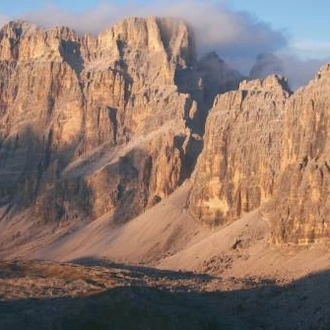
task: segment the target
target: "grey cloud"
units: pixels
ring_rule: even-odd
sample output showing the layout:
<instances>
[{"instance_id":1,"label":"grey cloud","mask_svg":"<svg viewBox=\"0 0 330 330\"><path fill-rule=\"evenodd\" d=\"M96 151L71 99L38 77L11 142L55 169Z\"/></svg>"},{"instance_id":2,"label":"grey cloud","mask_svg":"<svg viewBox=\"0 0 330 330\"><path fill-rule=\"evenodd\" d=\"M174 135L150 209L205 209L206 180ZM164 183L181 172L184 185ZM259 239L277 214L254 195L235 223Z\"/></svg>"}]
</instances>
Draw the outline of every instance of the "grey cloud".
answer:
<instances>
[{"instance_id":1,"label":"grey cloud","mask_svg":"<svg viewBox=\"0 0 330 330\"><path fill-rule=\"evenodd\" d=\"M287 76L290 87L294 90L302 86L307 84L315 75L318 70L325 62L330 61L330 57L322 59L302 59L295 55L281 54L276 55L271 53L267 53L258 56L255 64L252 68L250 74L250 79L260 78L264 78L268 75L273 73L282 75Z\"/></svg>"},{"instance_id":2,"label":"grey cloud","mask_svg":"<svg viewBox=\"0 0 330 330\"><path fill-rule=\"evenodd\" d=\"M182 5L176 6L169 10L183 17L195 27L200 49L201 51L210 50L217 50L222 55L226 57L247 56L255 55L261 52L270 52L281 48L287 45L287 39L283 32L274 30L266 23L259 20L251 14L246 12L233 12L223 5L206 1L201 4L196 2L194 6L189 5L192 2L186 2Z\"/></svg>"},{"instance_id":3,"label":"grey cloud","mask_svg":"<svg viewBox=\"0 0 330 330\"><path fill-rule=\"evenodd\" d=\"M282 60L277 56L275 54L269 53L263 53L259 55L258 55L256 59L256 61L250 72L249 76L251 79L260 78L262 79L271 74L276 74L283 75L284 73L284 64Z\"/></svg>"},{"instance_id":4,"label":"grey cloud","mask_svg":"<svg viewBox=\"0 0 330 330\"><path fill-rule=\"evenodd\" d=\"M25 18L45 26L58 25L68 25L78 31L87 31L96 33L112 24L116 21L126 16L146 16L150 15L182 17L195 28L199 54L202 55L207 52L215 50L224 59L241 70L246 71L250 68L256 55L262 52L271 52L287 46L287 39L283 32L272 29L270 25L247 12L234 12L226 7L226 1L202 1L192 0L172 1L158 1L148 2L144 5L138 5L134 2L128 2L122 6L118 2L108 1L100 2L94 9L77 14L65 11L51 4L47 6L38 12L28 13Z\"/></svg>"},{"instance_id":5,"label":"grey cloud","mask_svg":"<svg viewBox=\"0 0 330 330\"><path fill-rule=\"evenodd\" d=\"M330 55L328 58L320 59L302 59L297 56L293 55L279 55L282 60L284 68L284 73L288 78L291 88L295 89L307 84L316 74L322 65L330 60Z\"/></svg>"},{"instance_id":6,"label":"grey cloud","mask_svg":"<svg viewBox=\"0 0 330 330\"><path fill-rule=\"evenodd\" d=\"M45 7L35 12L26 13L23 18L27 19L43 26L66 25L71 27L79 32L87 32L98 33L124 17L131 16L168 16L181 17L191 24L195 29L199 55L201 56L210 51L215 51L230 65L247 76L257 57L260 53L278 53L289 48L290 39L285 32L273 29L270 24L247 12L233 12L228 5L231 1L227 0L210 1L187 0L149 1L139 5L134 1L127 1L120 4L116 1L99 1L96 6L92 9L77 13L66 11L55 5L55 1L49 0L45 2ZM325 61L315 60L303 61L295 56L281 56L285 74L289 76L293 86L299 86L314 75L318 68Z\"/></svg>"}]
</instances>

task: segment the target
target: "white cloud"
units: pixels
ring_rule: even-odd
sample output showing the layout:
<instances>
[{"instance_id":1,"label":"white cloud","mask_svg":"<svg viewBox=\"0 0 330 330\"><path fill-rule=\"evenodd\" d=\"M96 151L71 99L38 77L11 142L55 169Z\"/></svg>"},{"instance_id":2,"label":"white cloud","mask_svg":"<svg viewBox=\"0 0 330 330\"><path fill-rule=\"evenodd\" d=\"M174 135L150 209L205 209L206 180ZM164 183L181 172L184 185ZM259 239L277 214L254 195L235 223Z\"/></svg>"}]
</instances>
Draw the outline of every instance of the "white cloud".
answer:
<instances>
[{"instance_id":1,"label":"white cloud","mask_svg":"<svg viewBox=\"0 0 330 330\"><path fill-rule=\"evenodd\" d=\"M317 40L305 39L299 39L301 40L296 40L291 43L289 47L289 50L293 53L297 53L301 56L306 58L315 57L319 58L330 57L330 42L328 41Z\"/></svg>"},{"instance_id":2,"label":"white cloud","mask_svg":"<svg viewBox=\"0 0 330 330\"><path fill-rule=\"evenodd\" d=\"M244 70L251 66L256 55L262 52L269 52L277 50L287 44L287 39L283 32L274 30L270 25L247 12L234 12L226 7L226 1L213 1L183 0L179 1L169 0L148 2L144 5L138 5L134 2L129 2L123 5L113 1L106 1L100 2L92 9L78 14L64 10L52 4L48 4L40 11L28 13L23 17L44 26L67 25L79 31L96 33L104 29L123 17L132 16L169 16L180 17L186 20L195 28L200 56L207 51L215 50L226 60Z\"/></svg>"},{"instance_id":3,"label":"white cloud","mask_svg":"<svg viewBox=\"0 0 330 330\"><path fill-rule=\"evenodd\" d=\"M0 14L0 27L4 26L4 25L10 21L10 19L6 16Z\"/></svg>"},{"instance_id":4,"label":"white cloud","mask_svg":"<svg viewBox=\"0 0 330 330\"><path fill-rule=\"evenodd\" d=\"M255 61L256 56L261 53L283 53L285 70L294 86L298 86L313 76L318 67L326 60L301 60L296 54L313 54L317 51L321 54L330 53L330 43L324 42L317 42L309 40L292 41L284 31L274 30L271 25L248 12L234 12L226 5L231 2L227 0L207 0L203 1L195 0L188 0L148 1L143 4L132 1L121 2L108 0L98 1L94 8L77 13L64 10L55 5L56 1L45 0L45 6L38 11L25 13L22 18L29 20L43 26L66 25L80 32L87 32L98 33L124 17L133 16L168 16L181 17L190 23L195 29L199 54L215 50L225 61L245 74L249 72ZM0 24L2 19L0 15Z\"/></svg>"}]
</instances>

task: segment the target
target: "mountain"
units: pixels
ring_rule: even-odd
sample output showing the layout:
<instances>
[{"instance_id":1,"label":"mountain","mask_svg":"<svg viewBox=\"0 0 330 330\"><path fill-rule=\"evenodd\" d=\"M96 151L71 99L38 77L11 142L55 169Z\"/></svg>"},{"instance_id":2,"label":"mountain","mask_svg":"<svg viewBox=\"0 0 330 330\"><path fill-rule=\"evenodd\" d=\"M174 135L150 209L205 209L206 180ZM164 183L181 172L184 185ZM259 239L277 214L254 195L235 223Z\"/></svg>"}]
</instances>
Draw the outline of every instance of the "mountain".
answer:
<instances>
[{"instance_id":1,"label":"mountain","mask_svg":"<svg viewBox=\"0 0 330 330\"><path fill-rule=\"evenodd\" d=\"M194 186L191 193L190 210L195 217L213 224L219 224L239 219L245 214L263 205L271 220L271 241L278 243L286 243L305 244L329 240L329 232L326 216L328 212L328 189L329 179L327 131L329 100L328 96L330 67L326 64L309 84L292 95L284 78L277 76L269 76L263 80L245 81L241 83L238 90L217 97L206 124L206 132L203 151L198 163Z\"/></svg>"},{"instance_id":2,"label":"mountain","mask_svg":"<svg viewBox=\"0 0 330 330\"><path fill-rule=\"evenodd\" d=\"M328 270L330 266L329 257L330 166L328 132L330 125L330 64L324 65L308 85L294 92L290 90L286 78L280 75L281 65L272 54L260 55L248 79L230 67L213 51L198 58L193 28L179 18L126 18L98 35L80 35L67 27L44 29L24 21L12 21L0 30L0 311L0 328L45 327L103 328L111 324L126 328L146 327L207 329L212 328L240 329L251 328L305 329L329 327Z\"/></svg>"},{"instance_id":3,"label":"mountain","mask_svg":"<svg viewBox=\"0 0 330 330\"><path fill-rule=\"evenodd\" d=\"M1 106L0 129L0 197L3 220L29 218L29 229L13 232L11 237L3 238L2 249L6 250L14 235L16 245L34 239L33 231L49 225L57 227L85 224L105 216L113 223L120 226L164 200L189 178L192 186L184 206L193 218L213 226L221 226L232 222L259 208L269 217L271 242L305 244L325 240L330 236L326 216L328 209L328 180L330 162L327 158L327 122L329 65L324 66L308 86L292 93L284 77L277 75L249 81L225 64L216 53L209 53L198 60L193 30L183 20L169 18L127 18L96 36L88 35L80 36L68 27L44 29L24 21L14 21L3 27L0 33ZM261 55L253 72L264 63L274 62L273 55Z\"/></svg>"},{"instance_id":4,"label":"mountain","mask_svg":"<svg viewBox=\"0 0 330 330\"><path fill-rule=\"evenodd\" d=\"M129 18L119 23L95 37L89 35L81 37L68 28L41 29L25 22L11 22L0 31L0 49L2 82L1 97L1 124L0 128L1 146L1 199L9 202L16 211L29 207L33 208L33 217L45 222L69 221L78 218L96 218L110 211L120 223L133 217L169 194L189 176L199 150L200 138L193 135L196 118L204 118L200 111L206 111L203 105L203 87L198 87L198 74L190 81L189 94L179 92L186 87L177 83L178 71L196 71L197 63L193 36L188 26L182 21L173 19L151 19Z\"/></svg>"},{"instance_id":5,"label":"mountain","mask_svg":"<svg viewBox=\"0 0 330 330\"><path fill-rule=\"evenodd\" d=\"M211 110L206 125L206 132L204 140L204 148L199 160L194 183L190 200L190 209L193 215L203 221L217 225L232 221L257 208L272 196L277 178L280 174L280 161L282 138L282 125L279 124L283 118L285 102L291 95L284 78L274 75L262 80L243 81L239 86L238 90L223 94L217 97Z\"/></svg>"}]
</instances>

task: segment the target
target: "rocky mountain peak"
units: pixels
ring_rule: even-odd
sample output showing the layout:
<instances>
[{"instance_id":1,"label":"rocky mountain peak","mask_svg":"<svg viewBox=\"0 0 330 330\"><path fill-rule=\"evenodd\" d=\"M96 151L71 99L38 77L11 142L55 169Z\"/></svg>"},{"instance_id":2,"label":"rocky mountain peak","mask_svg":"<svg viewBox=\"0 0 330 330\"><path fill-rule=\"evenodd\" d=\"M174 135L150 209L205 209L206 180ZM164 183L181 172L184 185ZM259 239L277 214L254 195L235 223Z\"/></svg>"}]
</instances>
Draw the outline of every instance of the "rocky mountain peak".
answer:
<instances>
[{"instance_id":1,"label":"rocky mountain peak","mask_svg":"<svg viewBox=\"0 0 330 330\"><path fill-rule=\"evenodd\" d=\"M237 71L226 64L219 56L216 52L210 52L201 57L202 58L198 61L197 70L201 78L201 82L205 90L205 99L211 108L214 99L217 95L227 91L233 90L237 89L240 81L242 81L244 77Z\"/></svg>"},{"instance_id":2,"label":"rocky mountain peak","mask_svg":"<svg viewBox=\"0 0 330 330\"><path fill-rule=\"evenodd\" d=\"M0 33L0 55L2 60L15 60L21 62L25 62L37 59L44 61L46 59L61 61L64 54L67 51L68 45L79 41L79 36L75 31L67 27L57 27L46 29L39 27L26 21L18 20L9 23L3 27Z\"/></svg>"},{"instance_id":3,"label":"rocky mountain peak","mask_svg":"<svg viewBox=\"0 0 330 330\"><path fill-rule=\"evenodd\" d=\"M247 80L242 81L239 86L240 91L241 90L245 90L249 91L253 90L272 91L282 91L291 94L292 92L289 87L288 84L287 78L283 76L275 74L272 74L263 79Z\"/></svg>"},{"instance_id":4,"label":"rocky mountain peak","mask_svg":"<svg viewBox=\"0 0 330 330\"><path fill-rule=\"evenodd\" d=\"M111 43L116 42L121 52L128 48L132 51L146 51L149 53L164 53L169 61L177 63L184 67L192 65L196 59L195 48L195 40L191 29L183 20L174 18L163 18L151 17L147 18L137 17L131 17L123 20L101 33L98 38L100 47L105 49Z\"/></svg>"},{"instance_id":5,"label":"rocky mountain peak","mask_svg":"<svg viewBox=\"0 0 330 330\"><path fill-rule=\"evenodd\" d=\"M22 20L13 20L8 23L2 27L0 33L2 37L7 36L14 36L17 38L23 35L35 33L38 28L37 25L34 24L28 21Z\"/></svg>"},{"instance_id":6,"label":"rocky mountain peak","mask_svg":"<svg viewBox=\"0 0 330 330\"><path fill-rule=\"evenodd\" d=\"M2 60L10 60L18 58L18 44L20 43L20 39L24 37L24 36L28 36L32 35L38 31L37 26L26 21L20 20L16 20L10 22L1 28L0 33L0 56Z\"/></svg>"},{"instance_id":7,"label":"rocky mountain peak","mask_svg":"<svg viewBox=\"0 0 330 330\"><path fill-rule=\"evenodd\" d=\"M317 80L319 79L328 78L330 77L330 63L326 63L328 64L323 65L318 72L316 76Z\"/></svg>"},{"instance_id":8,"label":"rocky mountain peak","mask_svg":"<svg viewBox=\"0 0 330 330\"><path fill-rule=\"evenodd\" d=\"M10 201L18 210L29 209L35 218L41 221L55 222L97 218L107 213L117 221L127 221L167 196L192 175L196 164L195 183L190 196L189 211L197 218L215 225L231 221L261 206L272 198L282 179L286 182L293 180L291 185L282 189L287 195L302 199L309 184L301 184L303 178L310 180L316 186L310 210L316 210L319 204L315 203L328 187L324 184L330 162L327 158L330 148L327 143L328 100L330 64L323 66L312 84L292 96L285 77L274 73L262 79L246 80L235 70L231 68L214 52L205 55L198 61L196 57L194 33L183 20L171 18L144 18L135 17L125 19L96 36L79 36L68 27L42 29L23 21L10 22L0 32L0 70L3 82L0 93L0 200ZM278 240L292 240L292 230L287 231L287 238L283 238L281 226L273 226ZM275 62L270 54L258 57L260 66ZM296 208L293 228L298 225L300 211ZM292 189L300 184L303 194L297 195ZM287 209L283 208L273 213L287 215ZM305 238L301 229L296 236ZM306 211L306 224L311 213ZM307 175L315 173L313 180Z\"/></svg>"},{"instance_id":9,"label":"rocky mountain peak","mask_svg":"<svg viewBox=\"0 0 330 330\"><path fill-rule=\"evenodd\" d=\"M196 45L195 36L193 30L188 23L181 19L173 18L156 18L160 31L163 44L168 56L172 61L177 62L182 68L194 66L197 60L196 49Z\"/></svg>"},{"instance_id":10,"label":"rocky mountain peak","mask_svg":"<svg viewBox=\"0 0 330 330\"><path fill-rule=\"evenodd\" d=\"M9 200L20 208L30 207L36 219L53 222L84 217L91 219L110 211L117 221L126 221L169 194L189 175L200 150L199 142L194 140L192 128L187 128L188 117L198 116L202 109L191 96L180 92L174 78L177 70L194 69L196 60L194 38L190 28L184 21L177 19L152 17L148 18L127 18L96 36L79 37L71 28L59 27L48 29L36 28L34 33L25 33L30 27L23 22L14 22L4 28L0 45L0 69L4 83L0 93L0 161L3 166L0 172L0 197ZM114 154L113 160L104 160ZM77 165L81 172L77 176Z\"/></svg>"}]
</instances>

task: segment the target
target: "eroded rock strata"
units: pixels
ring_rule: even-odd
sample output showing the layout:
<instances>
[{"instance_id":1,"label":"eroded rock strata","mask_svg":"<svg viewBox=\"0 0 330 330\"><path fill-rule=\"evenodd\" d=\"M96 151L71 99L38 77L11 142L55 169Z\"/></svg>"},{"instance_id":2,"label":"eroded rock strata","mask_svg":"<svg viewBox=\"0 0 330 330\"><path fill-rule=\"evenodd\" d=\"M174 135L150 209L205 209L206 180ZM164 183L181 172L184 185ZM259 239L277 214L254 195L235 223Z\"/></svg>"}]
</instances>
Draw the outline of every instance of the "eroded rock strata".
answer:
<instances>
[{"instance_id":1,"label":"eroded rock strata","mask_svg":"<svg viewBox=\"0 0 330 330\"><path fill-rule=\"evenodd\" d=\"M285 114L281 169L281 179L278 190L269 208L272 213L273 232L272 237L275 242L290 242L302 244L317 242L330 237L329 219L329 207L330 161L329 157L330 145L328 137L330 124L330 99L329 95L330 79L330 65L326 64L317 74L314 80L305 87L297 91L287 102Z\"/></svg>"},{"instance_id":2,"label":"eroded rock strata","mask_svg":"<svg viewBox=\"0 0 330 330\"><path fill-rule=\"evenodd\" d=\"M195 217L211 224L221 224L238 219L242 215L255 209L268 200L273 194L280 172L282 152L282 125L286 101L290 95L285 79L278 76L270 76L264 80L243 81L237 90L218 96L207 120L204 148L198 163L194 187L191 194L190 203L190 210Z\"/></svg>"},{"instance_id":3,"label":"eroded rock strata","mask_svg":"<svg viewBox=\"0 0 330 330\"><path fill-rule=\"evenodd\" d=\"M195 182L190 199L190 212L197 218L212 224L227 223L238 219L247 213L263 205L266 217L270 219L271 233L271 240L276 243L288 243L305 244L321 241L329 237L329 221L327 215L329 211L329 145L328 141L330 68L329 64L324 66L310 84L291 95L284 79L278 76L270 76L265 79L241 83L238 90L218 96L207 120L204 147L196 169Z\"/></svg>"},{"instance_id":4,"label":"eroded rock strata","mask_svg":"<svg viewBox=\"0 0 330 330\"><path fill-rule=\"evenodd\" d=\"M0 32L0 67L1 77L0 100L0 183L0 199L18 211L32 206L34 218L48 222L87 218L94 219L110 211L120 223L131 218L168 195L190 175L201 147L201 138L194 133L200 131L208 109L204 101L207 92L203 85L203 78L198 72L193 33L183 21L174 19L140 18L127 18L95 37L90 35L81 37L69 28L55 28L46 30L25 22L17 21L9 23ZM188 82L180 79L181 73L187 71L193 74ZM216 91L224 90L223 81L214 87ZM230 74L230 69L226 67L226 75Z\"/></svg>"},{"instance_id":5,"label":"eroded rock strata","mask_svg":"<svg viewBox=\"0 0 330 330\"><path fill-rule=\"evenodd\" d=\"M273 75L262 80L242 81L243 77L236 71L228 67L214 52L197 59L192 29L180 19L128 18L99 34L80 36L68 27L44 29L22 21L11 22L0 30L0 203L8 209L4 214L7 218L29 208L32 221L57 223L85 219L92 220L108 213L118 224L129 220L168 196L191 175L194 183L187 205L189 211L195 218L212 225L224 224L238 219L247 213L260 207L265 211L271 227L271 240L276 243L291 242L302 244L323 240L329 236L329 184L330 164L328 144L330 67L325 65L310 84L292 94L284 77Z\"/></svg>"}]
</instances>

